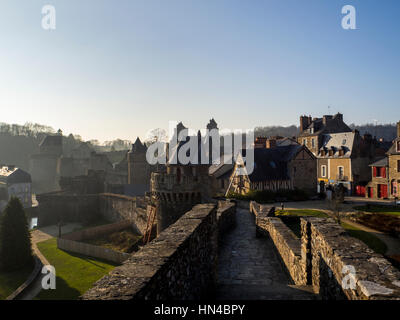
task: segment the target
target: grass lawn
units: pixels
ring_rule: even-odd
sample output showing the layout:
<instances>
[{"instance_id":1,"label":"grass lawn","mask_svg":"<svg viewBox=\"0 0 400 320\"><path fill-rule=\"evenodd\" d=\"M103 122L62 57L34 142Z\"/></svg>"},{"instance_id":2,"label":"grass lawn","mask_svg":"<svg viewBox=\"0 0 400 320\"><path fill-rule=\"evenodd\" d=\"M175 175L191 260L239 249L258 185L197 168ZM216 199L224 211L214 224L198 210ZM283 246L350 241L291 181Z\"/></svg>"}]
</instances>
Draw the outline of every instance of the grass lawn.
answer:
<instances>
[{"instance_id":1,"label":"grass lawn","mask_svg":"<svg viewBox=\"0 0 400 320\"><path fill-rule=\"evenodd\" d=\"M349 234L351 236L360 240L373 250L378 253L383 254L386 252L387 248L386 244L379 239L379 238L372 234L354 227L351 225L342 222L341 225ZM328 217L326 213L316 210L277 210L275 215L284 217L287 216L301 217L303 216L324 217ZM282 220L294 233L297 237L301 237L300 223L298 221Z\"/></svg>"},{"instance_id":2,"label":"grass lawn","mask_svg":"<svg viewBox=\"0 0 400 320\"><path fill-rule=\"evenodd\" d=\"M37 245L42 254L46 257L50 264L54 266L56 270L56 290L42 290L36 299L42 300L72 300L76 299L91 287L93 283L112 270L117 265L112 263L64 251L57 248L56 239L52 238L53 239L38 243Z\"/></svg>"},{"instance_id":3,"label":"grass lawn","mask_svg":"<svg viewBox=\"0 0 400 320\"><path fill-rule=\"evenodd\" d=\"M366 244L367 246L373 250L378 253L383 254L387 251L387 247L386 244L373 234L366 232L346 223L342 222L341 225L351 236L360 240Z\"/></svg>"},{"instance_id":4,"label":"grass lawn","mask_svg":"<svg viewBox=\"0 0 400 320\"><path fill-rule=\"evenodd\" d=\"M276 210L275 215L279 217L282 217L282 221L286 224L286 226L290 228L297 237L300 238L301 236L301 229L300 220L296 219L285 219L285 217L303 217L307 216L318 217L328 217L324 212L316 210L302 209L298 209L294 210Z\"/></svg>"},{"instance_id":5,"label":"grass lawn","mask_svg":"<svg viewBox=\"0 0 400 320\"><path fill-rule=\"evenodd\" d=\"M400 207L393 206L375 205L370 205L368 208L365 204L365 206L358 206L354 207L354 209L360 211L364 211L374 213L380 213L390 215L400 216Z\"/></svg>"},{"instance_id":6,"label":"grass lawn","mask_svg":"<svg viewBox=\"0 0 400 320\"><path fill-rule=\"evenodd\" d=\"M32 266L26 267L19 270L14 271L10 272L0 272L0 300L4 300L6 298L11 294L21 285L25 282L33 270L33 264Z\"/></svg>"},{"instance_id":7,"label":"grass lawn","mask_svg":"<svg viewBox=\"0 0 400 320\"><path fill-rule=\"evenodd\" d=\"M301 209L298 209L294 210L276 210L275 214L278 216L296 216L301 217L305 216L320 217L329 217L324 212L316 210Z\"/></svg>"}]
</instances>

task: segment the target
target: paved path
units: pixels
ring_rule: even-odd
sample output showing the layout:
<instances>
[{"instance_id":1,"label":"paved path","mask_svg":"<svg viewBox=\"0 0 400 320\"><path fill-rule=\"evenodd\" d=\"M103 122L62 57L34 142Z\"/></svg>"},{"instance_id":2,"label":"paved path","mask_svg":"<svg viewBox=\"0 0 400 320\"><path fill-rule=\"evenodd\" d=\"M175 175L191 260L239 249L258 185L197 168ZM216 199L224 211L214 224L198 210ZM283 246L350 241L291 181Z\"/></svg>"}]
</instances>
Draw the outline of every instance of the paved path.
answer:
<instances>
[{"instance_id":1,"label":"paved path","mask_svg":"<svg viewBox=\"0 0 400 320\"><path fill-rule=\"evenodd\" d=\"M234 299L245 300L253 300L310 299L314 299L316 295L306 292L310 289L291 285L291 280L285 272L277 255L272 240L268 239L264 237L260 238L256 237L254 218L248 210L241 209L237 209L237 224L236 228L227 234L222 241L219 254L218 278L217 299L222 300Z\"/></svg>"}]
</instances>

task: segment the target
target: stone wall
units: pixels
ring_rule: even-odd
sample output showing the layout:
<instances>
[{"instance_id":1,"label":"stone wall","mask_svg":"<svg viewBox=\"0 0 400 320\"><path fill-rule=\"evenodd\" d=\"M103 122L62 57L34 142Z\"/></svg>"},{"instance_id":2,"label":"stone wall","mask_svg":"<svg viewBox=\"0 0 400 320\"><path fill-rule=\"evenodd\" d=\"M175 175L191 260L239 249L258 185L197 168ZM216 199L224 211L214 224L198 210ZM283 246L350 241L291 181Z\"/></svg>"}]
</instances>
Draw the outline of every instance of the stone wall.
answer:
<instances>
[{"instance_id":1,"label":"stone wall","mask_svg":"<svg viewBox=\"0 0 400 320\"><path fill-rule=\"evenodd\" d=\"M236 204L235 202L225 201L219 201L218 204L217 214L218 228L219 238L221 238L223 234L232 229L236 226Z\"/></svg>"},{"instance_id":2,"label":"stone wall","mask_svg":"<svg viewBox=\"0 0 400 320\"><path fill-rule=\"evenodd\" d=\"M120 264L128 259L131 255L127 253L120 252L110 249L99 246L89 244L85 243L62 238L57 238L57 247L60 249L71 252L80 254L88 257L92 257Z\"/></svg>"},{"instance_id":3,"label":"stone wall","mask_svg":"<svg viewBox=\"0 0 400 320\"><path fill-rule=\"evenodd\" d=\"M36 196L39 205L38 210L38 225L39 227L57 224L60 219L64 222L81 222L83 223L92 221L99 217L99 208L98 195L79 195L81 196L66 194L59 192L52 192L54 193L41 194Z\"/></svg>"},{"instance_id":4,"label":"stone wall","mask_svg":"<svg viewBox=\"0 0 400 320\"><path fill-rule=\"evenodd\" d=\"M270 206L262 205L252 201L250 205L251 211L256 216L256 231L258 236L267 236L271 238L274 243L279 254L289 274L296 285L307 285L307 280L306 265L302 254L301 241L283 222L280 218L271 217L267 216L274 211L274 207Z\"/></svg>"},{"instance_id":5,"label":"stone wall","mask_svg":"<svg viewBox=\"0 0 400 320\"><path fill-rule=\"evenodd\" d=\"M311 270L312 285L319 291L322 298L327 299L339 299L346 298L352 300L369 300L392 299L400 299L400 271L395 268L381 255L374 252L370 249L362 242L348 235L345 230L332 220L321 218L313 218L309 217L302 219L302 234L307 235L302 237L303 246L307 246L308 240L310 249L307 269ZM353 288L343 288L342 284L353 285ZM348 275L350 270L354 270L354 274Z\"/></svg>"},{"instance_id":6,"label":"stone wall","mask_svg":"<svg viewBox=\"0 0 400 320\"><path fill-rule=\"evenodd\" d=\"M111 222L118 222L128 220L133 221L135 230L142 235L145 231L147 223L147 213L146 200L142 197L131 197L115 194L74 195L61 192L54 192L45 194L37 195L37 199L39 203L37 210L39 227L44 226L57 224L60 218L64 222L79 222L83 223L92 222L103 218Z\"/></svg>"},{"instance_id":7,"label":"stone wall","mask_svg":"<svg viewBox=\"0 0 400 320\"><path fill-rule=\"evenodd\" d=\"M199 204L185 214L176 222L163 231L159 236L132 256L121 266L116 268L107 275L95 283L94 287L85 293L82 298L91 300L106 299L123 299L182 300L193 299L210 298L215 289L217 261L217 211L214 204Z\"/></svg>"},{"instance_id":8,"label":"stone wall","mask_svg":"<svg viewBox=\"0 0 400 320\"><path fill-rule=\"evenodd\" d=\"M290 229L279 218L267 217L268 208L256 203L251 203L250 209L256 216L256 223L259 234L268 235L274 243L295 284L300 285L312 285L323 299L377 300L382 299L400 299L400 271L393 267L383 256L372 251L362 242L350 236L342 227L332 220L325 218L305 217L301 218L301 239L296 237Z\"/></svg>"},{"instance_id":9,"label":"stone wall","mask_svg":"<svg viewBox=\"0 0 400 320\"><path fill-rule=\"evenodd\" d=\"M132 222L129 220L125 220L120 222L89 228L62 235L62 238L75 241L81 241L95 238L100 237L104 235L123 230L128 228L132 226Z\"/></svg>"},{"instance_id":10,"label":"stone wall","mask_svg":"<svg viewBox=\"0 0 400 320\"><path fill-rule=\"evenodd\" d=\"M114 194L99 194L99 214L109 221L116 222L126 220L130 220L134 222L135 228L140 234L144 234L146 229L148 215L147 214L147 208L146 203L143 198L139 197L130 197L122 195Z\"/></svg>"}]
</instances>

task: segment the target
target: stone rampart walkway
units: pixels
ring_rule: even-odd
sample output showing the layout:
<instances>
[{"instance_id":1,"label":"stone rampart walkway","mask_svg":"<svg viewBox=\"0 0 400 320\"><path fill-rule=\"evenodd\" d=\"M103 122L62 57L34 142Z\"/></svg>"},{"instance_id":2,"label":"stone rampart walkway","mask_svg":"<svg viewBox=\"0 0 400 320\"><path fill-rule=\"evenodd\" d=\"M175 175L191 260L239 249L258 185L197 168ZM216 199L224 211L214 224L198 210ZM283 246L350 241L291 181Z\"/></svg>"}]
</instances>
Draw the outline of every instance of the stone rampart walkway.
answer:
<instances>
[{"instance_id":1,"label":"stone rampart walkway","mask_svg":"<svg viewBox=\"0 0 400 320\"><path fill-rule=\"evenodd\" d=\"M299 287L291 284L291 280L284 270L275 250L273 241L264 237L260 238L256 238L254 216L247 210L237 208L237 225L235 229L226 234L222 241L219 254L218 278L217 299L222 300L230 300L234 299L243 300L279 300L283 299L291 300L314 299L315 295L309 292L309 287Z\"/></svg>"}]
</instances>

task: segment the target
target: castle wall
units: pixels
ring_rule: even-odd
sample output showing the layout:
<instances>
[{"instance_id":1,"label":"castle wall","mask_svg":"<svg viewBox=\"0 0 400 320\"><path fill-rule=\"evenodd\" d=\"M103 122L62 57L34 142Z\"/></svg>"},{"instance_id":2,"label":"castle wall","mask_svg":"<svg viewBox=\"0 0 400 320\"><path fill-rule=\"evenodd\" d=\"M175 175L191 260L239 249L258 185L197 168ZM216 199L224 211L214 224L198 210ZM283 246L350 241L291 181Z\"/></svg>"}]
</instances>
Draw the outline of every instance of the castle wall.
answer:
<instances>
[{"instance_id":1,"label":"castle wall","mask_svg":"<svg viewBox=\"0 0 400 320\"><path fill-rule=\"evenodd\" d=\"M376 300L400 298L400 271L395 268L383 256L372 251L369 247L359 240L352 237L339 225L331 219L310 217L301 218L301 238L297 238L279 218L268 217L264 207L252 201L250 206L251 210L256 216L256 226L259 233L265 236L269 236L272 240L295 284L302 285L307 284L313 286L322 299Z\"/></svg>"},{"instance_id":2,"label":"castle wall","mask_svg":"<svg viewBox=\"0 0 400 320\"><path fill-rule=\"evenodd\" d=\"M234 219L225 216L235 215L234 204L230 204L218 211L218 214L214 204L199 204L184 215L175 223L162 232L159 236L137 252L121 266L116 268L107 275L95 283L94 287L87 291L81 298L85 300L185 300L211 299L215 291L217 271L218 234L227 228L222 221L229 223Z\"/></svg>"},{"instance_id":3,"label":"castle wall","mask_svg":"<svg viewBox=\"0 0 400 320\"><path fill-rule=\"evenodd\" d=\"M58 192L53 193L37 195L37 199L39 203L38 212L38 220L39 226L44 226L57 224L60 218L64 222L79 222L83 223L94 222L99 219L105 219L111 222L119 222L129 220L133 223L135 230L141 234L145 232L147 221L146 201L142 198L133 198L121 195L111 194L75 195L65 194Z\"/></svg>"}]
</instances>

